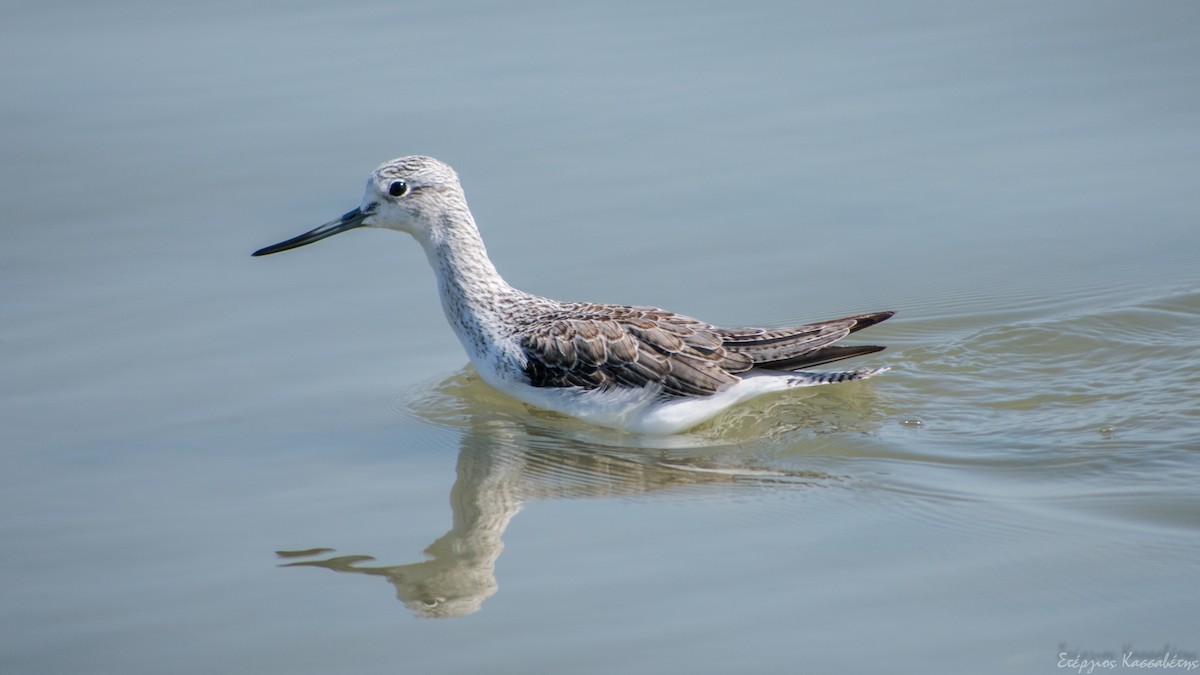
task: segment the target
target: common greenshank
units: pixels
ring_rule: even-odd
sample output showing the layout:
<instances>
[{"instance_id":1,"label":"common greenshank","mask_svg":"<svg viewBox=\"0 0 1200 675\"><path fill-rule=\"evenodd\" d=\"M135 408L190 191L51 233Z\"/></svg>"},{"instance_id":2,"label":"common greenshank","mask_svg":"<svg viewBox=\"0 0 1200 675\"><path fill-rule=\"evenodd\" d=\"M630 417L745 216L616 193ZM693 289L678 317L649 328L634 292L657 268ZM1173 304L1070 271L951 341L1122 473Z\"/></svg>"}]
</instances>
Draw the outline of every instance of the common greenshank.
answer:
<instances>
[{"instance_id":1,"label":"common greenshank","mask_svg":"<svg viewBox=\"0 0 1200 675\"><path fill-rule=\"evenodd\" d=\"M253 256L267 255L309 244L341 232L366 226L409 232L421 245L435 273L445 315L483 381L524 402L579 418L594 424L649 434L671 434L686 430L747 399L788 389L868 378L889 368L814 373L801 369L879 351L885 347L871 345L845 346L832 344L848 335L892 317L893 311L875 312L786 328L725 328L653 307L558 301L517 290L501 277L488 256L455 170L441 161L422 155L392 159L372 172L359 207L305 234L256 251Z\"/></svg>"}]
</instances>

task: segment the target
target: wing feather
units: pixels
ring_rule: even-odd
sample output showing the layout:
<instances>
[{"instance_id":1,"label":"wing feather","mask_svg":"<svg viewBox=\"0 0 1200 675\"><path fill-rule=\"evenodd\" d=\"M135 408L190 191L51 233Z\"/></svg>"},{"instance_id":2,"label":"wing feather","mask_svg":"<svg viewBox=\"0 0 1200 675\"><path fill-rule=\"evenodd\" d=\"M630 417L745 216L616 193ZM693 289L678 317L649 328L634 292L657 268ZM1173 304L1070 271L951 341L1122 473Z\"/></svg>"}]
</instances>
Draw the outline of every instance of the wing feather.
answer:
<instances>
[{"instance_id":1,"label":"wing feather","mask_svg":"<svg viewBox=\"0 0 1200 675\"><path fill-rule=\"evenodd\" d=\"M830 347L835 342L856 331L889 318L892 312L873 313L786 328L718 328L688 317L653 308L578 303L560 305L551 311L541 312L520 326L517 337L526 361L524 370L532 386L600 388L661 386L665 397L709 396L739 382L738 374L757 368L789 370L878 351L882 346Z\"/></svg>"},{"instance_id":2,"label":"wing feather","mask_svg":"<svg viewBox=\"0 0 1200 675\"><path fill-rule=\"evenodd\" d=\"M788 370L847 358L881 350L878 346L829 347L834 343L852 333L890 318L894 312L877 312L791 327L770 329L750 327L746 328L717 328L713 330L724 339L724 345L730 352L745 356L753 362L753 367Z\"/></svg>"},{"instance_id":3,"label":"wing feather","mask_svg":"<svg viewBox=\"0 0 1200 675\"><path fill-rule=\"evenodd\" d=\"M749 368L751 364L744 358L729 355L720 336L707 324L662 310L622 306L566 305L562 309L541 315L536 322L522 326L519 341L526 360L525 372L534 386L578 386L591 389L615 386L640 387L659 385L667 396L707 396L729 387L740 379L731 373Z\"/></svg>"}]
</instances>

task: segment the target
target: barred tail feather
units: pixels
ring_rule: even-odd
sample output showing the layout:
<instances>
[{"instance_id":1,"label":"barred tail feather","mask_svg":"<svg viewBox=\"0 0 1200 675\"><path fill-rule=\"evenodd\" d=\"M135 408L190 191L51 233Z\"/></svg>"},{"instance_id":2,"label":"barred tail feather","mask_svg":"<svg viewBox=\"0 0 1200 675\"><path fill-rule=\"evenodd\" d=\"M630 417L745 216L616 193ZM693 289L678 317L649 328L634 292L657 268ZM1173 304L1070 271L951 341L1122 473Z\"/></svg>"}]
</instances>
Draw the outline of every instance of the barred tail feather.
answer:
<instances>
[{"instance_id":1,"label":"barred tail feather","mask_svg":"<svg viewBox=\"0 0 1200 675\"><path fill-rule=\"evenodd\" d=\"M812 386L844 382L854 380L866 379L889 370L890 366L877 368L849 371L821 372L793 372L788 374L787 381L789 386L794 387Z\"/></svg>"}]
</instances>

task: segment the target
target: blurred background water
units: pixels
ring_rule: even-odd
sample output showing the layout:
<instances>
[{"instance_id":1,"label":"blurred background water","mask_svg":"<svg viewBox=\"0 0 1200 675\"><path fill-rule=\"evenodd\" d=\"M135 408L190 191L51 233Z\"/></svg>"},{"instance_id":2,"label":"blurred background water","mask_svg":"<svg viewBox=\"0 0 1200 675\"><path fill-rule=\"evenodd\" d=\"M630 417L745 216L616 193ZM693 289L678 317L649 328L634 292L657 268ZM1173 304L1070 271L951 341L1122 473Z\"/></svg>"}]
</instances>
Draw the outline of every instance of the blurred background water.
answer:
<instances>
[{"instance_id":1,"label":"blurred background water","mask_svg":"<svg viewBox=\"0 0 1200 675\"><path fill-rule=\"evenodd\" d=\"M0 193L5 221L0 252L0 670L7 673L916 672L1062 672L1060 654L1200 653L1195 581L1200 570L1200 229L1200 7L1191 2L843 3L173 3L10 3L0 24ZM249 252L306 230L357 205L367 173L386 158L430 153L457 167L496 264L514 286L559 298L659 305L718 323L779 325L889 308L901 313L869 336L891 348L860 363L895 367L886 377L748 404L682 437L653 440L592 428L509 401L480 383L446 325L420 248L393 232L359 231L289 254L251 260Z\"/></svg>"}]
</instances>

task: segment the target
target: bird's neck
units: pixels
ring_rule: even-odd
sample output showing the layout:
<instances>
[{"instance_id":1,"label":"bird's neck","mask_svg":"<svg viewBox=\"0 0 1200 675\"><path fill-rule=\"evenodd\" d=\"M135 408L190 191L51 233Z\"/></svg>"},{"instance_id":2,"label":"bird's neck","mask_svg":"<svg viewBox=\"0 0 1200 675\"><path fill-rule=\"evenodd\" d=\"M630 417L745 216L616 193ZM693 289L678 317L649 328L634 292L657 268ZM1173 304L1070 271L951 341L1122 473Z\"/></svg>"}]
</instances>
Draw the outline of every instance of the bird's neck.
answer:
<instances>
[{"instance_id":1,"label":"bird's neck","mask_svg":"<svg viewBox=\"0 0 1200 675\"><path fill-rule=\"evenodd\" d=\"M517 291L504 281L489 258L480 234L470 214L458 214L455 220L443 227L436 228L422 244L435 274L444 311L449 322L474 361L478 357L485 357L489 345L503 336L503 318L500 309Z\"/></svg>"}]
</instances>

